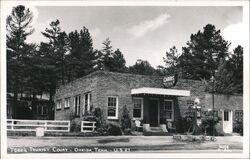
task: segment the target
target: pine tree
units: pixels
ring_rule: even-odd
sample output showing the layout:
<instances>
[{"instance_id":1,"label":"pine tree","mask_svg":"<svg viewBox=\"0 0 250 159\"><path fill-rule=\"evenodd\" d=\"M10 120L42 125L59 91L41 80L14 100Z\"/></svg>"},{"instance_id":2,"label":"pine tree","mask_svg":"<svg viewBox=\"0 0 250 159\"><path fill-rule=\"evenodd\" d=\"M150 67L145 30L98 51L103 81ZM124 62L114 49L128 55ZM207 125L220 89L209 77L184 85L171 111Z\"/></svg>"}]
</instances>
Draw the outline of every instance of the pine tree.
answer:
<instances>
[{"instance_id":1,"label":"pine tree","mask_svg":"<svg viewBox=\"0 0 250 159\"><path fill-rule=\"evenodd\" d=\"M173 74L178 71L179 59L180 54L179 54L177 49L174 45L171 49L170 47L170 50L166 52L166 57L163 57L163 61L164 61L166 67L160 66L158 67L158 71L159 70L163 69L163 73L164 72L167 74Z\"/></svg>"},{"instance_id":2,"label":"pine tree","mask_svg":"<svg viewBox=\"0 0 250 159\"><path fill-rule=\"evenodd\" d=\"M50 40L49 41L48 43L41 43L40 50L44 56L44 59L46 59L46 71L48 83L50 98L51 103L53 103L53 97L55 93L56 87L61 84L65 84L65 82L66 74L65 76L66 55L68 51L68 39L67 34L60 29L60 24L59 20L55 20L57 21L52 21L50 24L50 28L46 28L44 33L43 31L42 34L43 35Z\"/></svg>"},{"instance_id":3,"label":"pine tree","mask_svg":"<svg viewBox=\"0 0 250 159\"><path fill-rule=\"evenodd\" d=\"M69 41L70 49L70 53L67 60L68 60L68 81L70 81L76 78L78 78L88 74L94 71L96 66L96 52L93 48L93 44L91 36L87 28L83 26L83 30L82 28L78 34L78 31L70 32L69 35L70 43Z\"/></svg>"},{"instance_id":4,"label":"pine tree","mask_svg":"<svg viewBox=\"0 0 250 159\"><path fill-rule=\"evenodd\" d=\"M220 30L216 30L215 26L210 24L208 24L203 28L203 32L199 30L196 34L191 34L190 41L187 42L187 46L183 48L183 53L180 57L180 66L185 72L185 74L186 78L199 79L209 79L218 68L221 59L223 59L227 58L228 54L228 49L229 45L228 41L224 40L220 33Z\"/></svg>"},{"instance_id":5,"label":"pine tree","mask_svg":"<svg viewBox=\"0 0 250 159\"><path fill-rule=\"evenodd\" d=\"M105 70L110 71L112 62L113 60L113 52L111 44L111 41L108 37L102 44L104 45L102 50L99 53L99 58L98 63L99 67L101 70Z\"/></svg>"},{"instance_id":6,"label":"pine tree","mask_svg":"<svg viewBox=\"0 0 250 159\"><path fill-rule=\"evenodd\" d=\"M22 95L22 83L24 80L24 70L26 70L26 67L23 62L25 58L29 53L27 49L27 44L25 41L27 37L28 36L32 34L34 30L32 29L31 24L33 17L33 15L31 11L23 6L24 5L19 5L15 7L13 7L11 14L7 16L6 28L7 30L7 79L8 77L7 84L7 91L13 93L14 95L13 107L14 115L13 117L17 116L16 115L16 111L18 104L18 94L21 93Z\"/></svg>"}]
</instances>

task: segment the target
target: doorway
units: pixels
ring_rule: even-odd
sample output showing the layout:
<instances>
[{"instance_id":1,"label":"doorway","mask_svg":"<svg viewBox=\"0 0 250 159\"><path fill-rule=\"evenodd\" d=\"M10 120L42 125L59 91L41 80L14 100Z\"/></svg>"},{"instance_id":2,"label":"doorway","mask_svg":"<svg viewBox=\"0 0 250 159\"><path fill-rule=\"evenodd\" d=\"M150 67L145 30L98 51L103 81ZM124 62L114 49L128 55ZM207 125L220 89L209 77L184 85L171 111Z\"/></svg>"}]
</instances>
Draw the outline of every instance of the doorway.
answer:
<instances>
[{"instance_id":1,"label":"doorway","mask_svg":"<svg viewBox=\"0 0 250 159\"><path fill-rule=\"evenodd\" d=\"M150 99L149 102L149 121L150 127L158 127L159 125L159 104L157 99Z\"/></svg>"},{"instance_id":2,"label":"doorway","mask_svg":"<svg viewBox=\"0 0 250 159\"><path fill-rule=\"evenodd\" d=\"M232 133L233 131L233 125L232 118L233 120L232 115L232 110L224 110L223 113L223 131L226 133Z\"/></svg>"}]
</instances>

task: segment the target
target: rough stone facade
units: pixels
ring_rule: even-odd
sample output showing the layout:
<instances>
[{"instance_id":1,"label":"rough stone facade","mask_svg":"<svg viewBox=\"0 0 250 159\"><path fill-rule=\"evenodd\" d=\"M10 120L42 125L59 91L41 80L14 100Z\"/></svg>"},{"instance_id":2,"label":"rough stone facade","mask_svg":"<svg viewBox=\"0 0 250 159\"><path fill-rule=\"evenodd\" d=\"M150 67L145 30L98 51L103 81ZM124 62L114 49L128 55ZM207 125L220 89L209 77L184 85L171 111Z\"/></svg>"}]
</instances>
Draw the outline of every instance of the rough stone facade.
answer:
<instances>
[{"instance_id":1,"label":"rough stone facade","mask_svg":"<svg viewBox=\"0 0 250 159\"><path fill-rule=\"evenodd\" d=\"M107 118L107 96L114 96L118 97L118 119L113 120L119 122L123 108L125 105L128 109L132 118L133 114L133 104L131 92L131 89L139 88L143 87L164 88L163 81L163 77L159 76L152 76L117 73L99 71L88 75L59 88L56 93L55 98L55 102L62 100L62 108L59 110L55 110L55 120L71 120L75 118L81 121L84 116L83 113L83 109L84 93L91 93L92 98L91 101L91 105L92 109L98 107L102 109L104 117ZM205 93L205 86L202 81L188 80L184 79L180 79L177 83L172 89L190 90L190 96L188 97L167 96L153 95L147 95L147 94L136 96L143 98L143 118L145 123L149 118L149 99L157 99L159 102L159 124L166 123L165 114L163 107L163 103L164 99L173 100L174 102L174 122L178 130L178 125L181 126L178 122L181 117L184 111L188 109L187 102L190 101L194 101L195 97L200 99L200 104L203 109L212 109L212 101L211 94ZM215 108L219 110L229 109L234 111L243 109L243 101L242 96L235 96L215 95ZM74 116L75 109L74 102L74 96L81 95L80 114L78 118ZM64 102L65 98L70 98L70 107L66 109L64 107Z\"/></svg>"}]
</instances>

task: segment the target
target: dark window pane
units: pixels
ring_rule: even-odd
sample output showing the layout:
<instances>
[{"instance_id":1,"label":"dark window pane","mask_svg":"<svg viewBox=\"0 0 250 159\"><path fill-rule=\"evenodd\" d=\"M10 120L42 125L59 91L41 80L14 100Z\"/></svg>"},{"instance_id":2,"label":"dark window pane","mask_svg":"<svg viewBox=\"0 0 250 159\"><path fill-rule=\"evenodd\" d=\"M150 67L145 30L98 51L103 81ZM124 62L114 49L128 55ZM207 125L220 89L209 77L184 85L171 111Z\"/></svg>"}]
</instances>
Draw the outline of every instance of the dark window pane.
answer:
<instances>
[{"instance_id":1,"label":"dark window pane","mask_svg":"<svg viewBox=\"0 0 250 159\"><path fill-rule=\"evenodd\" d=\"M224 111L224 121L228 121L228 111Z\"/></svg>"},{"instance_id":2,"label":"dark window pane","mask_svg":"<svg viewBox=\"0 0 250 159\"><path fill-rule=\"evenodd\" d=\"M172 112L166 112L166 119L172 119Z\"/></svg>"},{"instance_id":3,"label":"dark window pane","mask_svg":"<svg viewBox=\"0 0 250 159\"><path fill-rule=\"evenodd\" d=\"M133 117L137 118L141 118L141 109L134 109L133 113Z\"/></svg>"},{"instance_id":4,"label":"dark window pane","mask_svg":"<svg viewBox=\"0 0 250 159\"><path fill-rule=\"evenodd\" d=\"M38 106L38 114L41 115L42 115L42 106Z\"/></svg>"},{"instance_id":5,"label":"dark window pane","mask_svg":"<svg viewBox=\"0 0 250 159\"><path fill-rule=\"evenodd\" d=\"M116 113L115 109L109 108L108 109L108 116L115 116L116 114Z\"/></svg>"},{"instance_id":6,"label":"dark window pane","mask_svg":"<svg viewBox=\"0 0 250 159\"><path fill-rule=\"evenodd\" d=\"M43 108L43 115L46 115L47 113L47 107L45 105Z\"/></svg>"}]
</instances>

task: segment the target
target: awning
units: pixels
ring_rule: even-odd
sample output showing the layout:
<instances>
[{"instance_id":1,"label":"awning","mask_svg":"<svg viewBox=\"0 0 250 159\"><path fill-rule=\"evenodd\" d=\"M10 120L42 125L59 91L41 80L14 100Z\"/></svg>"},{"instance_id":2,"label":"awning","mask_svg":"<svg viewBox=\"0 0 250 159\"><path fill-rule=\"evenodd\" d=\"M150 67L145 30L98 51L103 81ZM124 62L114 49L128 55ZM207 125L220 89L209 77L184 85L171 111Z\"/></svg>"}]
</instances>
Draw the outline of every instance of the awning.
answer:
<instances>
[{"instance_id":1,"label":"awning","mask_svg":"<svg viewBox=\"0 0 250 159\"><path fill-rule=\"evenodd\" d=\"M190 91L185 90L169 89L159 88L145 87L141 87L143 88L132 89L131 92L132 95L146 94L161 95L178 96L190 96Z\"/></svg>"}]
</instances>

